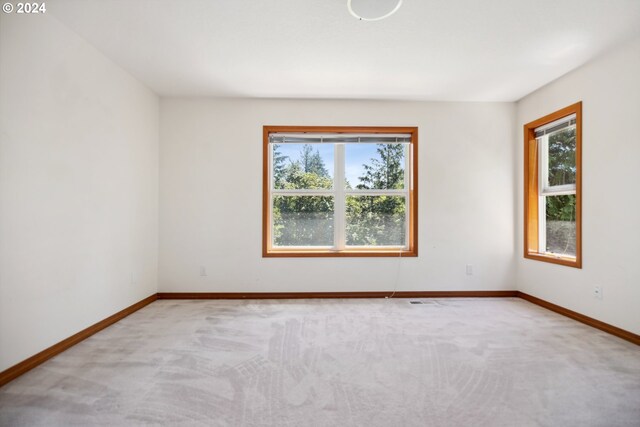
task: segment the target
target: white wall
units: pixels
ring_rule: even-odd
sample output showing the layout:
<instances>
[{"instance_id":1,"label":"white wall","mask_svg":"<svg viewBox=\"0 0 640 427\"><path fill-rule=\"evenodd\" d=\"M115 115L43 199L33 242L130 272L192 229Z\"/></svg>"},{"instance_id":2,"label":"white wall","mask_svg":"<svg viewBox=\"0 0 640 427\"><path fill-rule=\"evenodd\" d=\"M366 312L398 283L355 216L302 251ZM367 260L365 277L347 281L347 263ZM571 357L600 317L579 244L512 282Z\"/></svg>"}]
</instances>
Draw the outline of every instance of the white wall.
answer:
<instances>
[{"instance_id":1,"label":"white wall","mask_svg":"<svg viewBox=\"0 0 640 427\"><path fill-rule=\"evenodd\" d=\"M518 151L516 156L518 184L517 281L520 290L562 306L636 333L640 333L640 220L640 134L637 129L640 119L640 38L636 38L618 49L578 69L522 99L517 105ZM583 266L581 270L522 258L523 216L523 151L522 125L580 100L583 101ZM603 300L594 298L593 290L596 285L603 286Z\"/></svg>"},{"instance_id":2,"label":"white wall","mask_svg":"<svg viewBox=\"0 0 640 427\"><path fill-rule=\"evenodd\" d=\"M158 122L159 100L154 94L49 15L1 15L0 24L0 371L156 292L157 282Z\"/></svg>"},{"instance_id":3,"label":"white wall","mask_svg":"<svg viewBox=\"0 0 640 427\"><path fill-rule=\"evenodd\" d=\"M373 291L394 289L399 261L394 258L266 258L261 258L262 125L403 125L419 127L419 257L401 259L398 290L475 290L514 289L514 143L515 105L508 103L434 103L347 101L163 99L161 103L159 292L181 292ZM465 276L465 264L473 264L474 276ZM200 266L205 266L209 276L199 277Z\"/></svg>"}]
</instances>

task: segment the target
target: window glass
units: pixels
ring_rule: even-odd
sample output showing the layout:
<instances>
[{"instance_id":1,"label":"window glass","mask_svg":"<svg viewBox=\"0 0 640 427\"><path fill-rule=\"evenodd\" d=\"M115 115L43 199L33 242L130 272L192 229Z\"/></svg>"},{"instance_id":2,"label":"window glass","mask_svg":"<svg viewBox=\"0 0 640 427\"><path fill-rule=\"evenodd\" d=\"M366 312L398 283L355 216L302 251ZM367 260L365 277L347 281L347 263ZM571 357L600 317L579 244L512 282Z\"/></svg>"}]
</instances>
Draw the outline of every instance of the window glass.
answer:
<instances>
[{"instance_id":1,"label":"window glass","mask_svg":"<svg viewBox=\"0 0 640 427\"><path fill-rule=\"evenodd\" d=\"M576 184L576 170L575 151L576 147L575 132L575 126L560 130L548 135L548 187L572 184Z\"/></svg>"},{"instance_id":2,"label":"window glass","mask_svg":"<svg viewBox=\"0 0 640 427\"><path fill-rule=\"evenodd\" d=\"M401 143L397 144L387 143L381 144L367 143L345 144L345 168L346 188L351 189L404 189L405 157L406 144Z\"/></svg>"},{"instance_id":3,"label":"window glass","mask_svg":"<svg viewBox=\"0 0 640 427\"><path fill-rule=\"evenodd\" d=\"M576 215L575 206L576 200L575 195L546 196L546 252L562 255L575 257L576 253Z\"/></svg>"},{"instance_id":4,"label":"window glass","mask_svg":"<svg viewBox=\"0 0 640 427\"><path fill-rule=\"evenodd\" d=\"M334 241L333 227L334 223L334 198L330 196L280 196L273 197L273 237L275 246L332 246Z\"/></svg>"},{"instance_id":5,"label":"window glass","mask_svg":"<svg viewBox=\"0 0 640 427\"><path fill-rule=\"evenodd\" d=\"M334 144L304 144L290 143L288 144L271 144L272 150L272 163L273 189L329 189L333 188L334 162Z\"/></svg>"},{"instance_id":6,"label":"window glass","mask_svg":"<svg viewBox=\"0 0 640 427\"><path fill-rule=\"evenodd\" d=\"M346 244L350 246L386 246L390 245L401 246L406 245L406 201L404 196L348 196L346 202Z\"/></svg>"}]
</instances>

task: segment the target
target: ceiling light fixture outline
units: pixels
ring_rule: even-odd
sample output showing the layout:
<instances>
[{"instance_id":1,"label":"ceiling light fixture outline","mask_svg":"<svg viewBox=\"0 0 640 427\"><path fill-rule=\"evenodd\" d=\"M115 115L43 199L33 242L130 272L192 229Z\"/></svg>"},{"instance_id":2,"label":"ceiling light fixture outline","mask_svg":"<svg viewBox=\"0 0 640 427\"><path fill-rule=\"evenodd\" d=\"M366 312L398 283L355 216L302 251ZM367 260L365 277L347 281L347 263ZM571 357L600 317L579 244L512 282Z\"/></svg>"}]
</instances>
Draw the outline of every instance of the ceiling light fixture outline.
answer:
<instances>
[{"instance_id":1,"label":"ceiling light fixture outline","mask_svg":"<svg viewBox=\"0 0 640 427\"><path fill-rule=\"evenodd\" d=\"M353 10L352 5L352 0L347 0L347 6L350 14L359 20L364 21L377 21L382 20L389 17L395 13L401 6L404 0L398 0L394 8L389 12L379 17L371 18L366 18L359 15Z\"/></svg>"}]
</instances>

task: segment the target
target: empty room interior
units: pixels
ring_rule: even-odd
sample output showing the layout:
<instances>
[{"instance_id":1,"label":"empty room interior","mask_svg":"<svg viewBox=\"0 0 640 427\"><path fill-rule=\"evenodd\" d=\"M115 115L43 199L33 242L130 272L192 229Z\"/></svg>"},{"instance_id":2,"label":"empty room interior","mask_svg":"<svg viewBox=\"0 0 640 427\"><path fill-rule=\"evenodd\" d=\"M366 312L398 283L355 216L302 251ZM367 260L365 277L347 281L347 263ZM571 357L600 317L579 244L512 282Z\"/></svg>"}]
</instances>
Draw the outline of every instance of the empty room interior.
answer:
<instances>
[{"instance_id":1,"label":"empty room interior","mask_svg":"<svg viewBox=\"0 0 640 427\"><path fill-rule=\"evenodd\" d=\"M0 426L143 425L224 426L640 426L640 132L633 129L640 124L640 0L52 0L28 3L5 0L0 18Z\"/></svg>"}]
</instances>

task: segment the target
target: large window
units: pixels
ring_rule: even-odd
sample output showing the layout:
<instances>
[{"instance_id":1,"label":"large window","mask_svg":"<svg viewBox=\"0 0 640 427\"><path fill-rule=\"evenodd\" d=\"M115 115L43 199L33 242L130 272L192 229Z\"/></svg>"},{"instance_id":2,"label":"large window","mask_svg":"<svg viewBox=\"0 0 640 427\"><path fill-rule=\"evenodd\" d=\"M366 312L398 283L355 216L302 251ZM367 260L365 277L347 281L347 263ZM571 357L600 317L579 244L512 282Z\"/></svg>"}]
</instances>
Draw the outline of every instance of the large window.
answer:
<instances>
[{"instance_id":1,"label":"large window","mask_svg":"<svg viewBox=\"0 0 640 427\"><path fill-rule=\"evenodd\" d=\"M359 128L329 127L264 126L263 220L263 256L417 256L417 128L411 127Z\"/></svg>"},{"instance_id":2,"label":"large window","mask_svg":"<svg viewBox=\"0 0 640 427\"><path fill-rule=\"evenodd\" d=\"M525 257L538 260L581 268L581 103L577 103L524 126L525 147Z\"/></svg>"}]
</instances>

